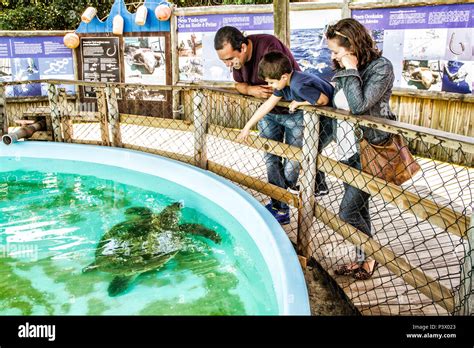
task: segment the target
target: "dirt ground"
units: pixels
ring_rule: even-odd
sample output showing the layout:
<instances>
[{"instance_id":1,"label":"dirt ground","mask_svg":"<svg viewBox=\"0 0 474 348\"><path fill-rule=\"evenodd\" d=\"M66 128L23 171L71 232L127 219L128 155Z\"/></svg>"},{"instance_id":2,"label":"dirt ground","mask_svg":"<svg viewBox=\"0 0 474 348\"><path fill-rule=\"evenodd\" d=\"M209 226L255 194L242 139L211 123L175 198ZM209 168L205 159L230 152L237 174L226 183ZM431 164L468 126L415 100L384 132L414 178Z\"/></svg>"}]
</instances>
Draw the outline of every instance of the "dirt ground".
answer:
<instances>
[{"instance_id":1,"label":"dirt ground","mask_svg":"<svg viewBox=\"0 0 474 348\"><path fill-rule=\"evenodd\" d=\"M337 290L335 287L323 272L317 266L313 267L308 266L304 271L304 273L308 289L311 310L311 314L317 316L350 316L359 315L357 311L349 303L344 297L342 290Z\"/></svg>"}]
</instances>

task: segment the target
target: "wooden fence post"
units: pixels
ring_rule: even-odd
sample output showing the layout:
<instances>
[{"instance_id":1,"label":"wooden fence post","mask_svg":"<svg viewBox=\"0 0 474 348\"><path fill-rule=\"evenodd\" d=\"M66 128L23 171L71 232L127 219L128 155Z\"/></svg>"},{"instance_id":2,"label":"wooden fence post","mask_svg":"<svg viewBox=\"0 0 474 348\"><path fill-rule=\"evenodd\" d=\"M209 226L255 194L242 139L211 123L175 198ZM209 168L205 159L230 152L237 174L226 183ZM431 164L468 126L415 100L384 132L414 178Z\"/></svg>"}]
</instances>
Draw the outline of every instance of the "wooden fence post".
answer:
<instances>
[{"instance_id":1,"label":"wooden fence post","mask_svg":"<svg viewBox=\"0 0 474 348\"><path fill-rule=\"evenodd\" d=\"M60 116L61 116L60 109L58 93L56 86L53 84L48 84L48 96L51 112L51 121L54 141L58 142L62 142L63 138L61 129Z\"/></svg>"},{"instance_id":2,"label":"wooden fence post","mask_svg":"<svg viewBox=\"0 0 474 348\"><path fill-rule=\"evenodd\" d=\"M61 117L60 120L62 126L64 142L73 143L73 127L72 123L71 114L67 100L66 88L58 88L58 99L60 110Z\"/></svg>"},{"instance_id":3,"label":"wooden fence post","mask_svg":"<svg viewBox=\"0 0 474 348\"><path fill-rule=\"evenodd\" d=\"M466 232L466 236L467 244L464 262L462 266L460 278L460 288L456 297L456 303L455 308L457 308L456 315L473 315L474 313L474 238L474 212L471 217L471 222L470 227Z\"/></svg>"},{"instance_id":4,"label":"wooden fence post","mask_svg":"<svg viewBox=\"0 0 474 348\"><path fill-rule=\"evenodd\" d=\"M352 1L353 0L344 0L343 3L341 11L341 17L342 19L347 18L351 18L351 10L349 6Z\"/></svg>"},{"instance_id":5,"label":"wooden fence post","mask_svg":"<svg viewBox=\"0 0 474 348\"><path fill-rule=\"evenodd\" d=\"M315 192L315 187L317 167L318 143L319 139L319 115L304 111L304 130L302 152L303 159L301 163L303 176L301 178L300 203L298 209L297 249L298 253L308 259L312 256L310 244L311 240L310 235L310 230L313 223L315 200L314 194Z\"/></svg>"},{"instance_id":6,"label":"wooden fence post","mask_svg":"<svg viewBox=\"0 0 474 348\"><path fill-rule=\"evenodd\" d=\"M290 9L289 0L273 0L274 25L274 32L275 36L279 38L280 40L285 46L290 47L290 30L289 15Z\"/></svg>"},{"instance_id":7,"label":"wooden fence post","mask_svg":"<svg viewBox=\"0 0 474 348\"><path fill-rule=\"evenodd\" d=\"M194 155L195 165L203 169L207 169L207 146L206 141L208 126L208 112L203 112L204 107L205 103L204 96L201 90L197 90L193 99L194 113L194 127L195 125L194 140L195 145L194 148Z\"/></svg>"},{"instance_id":8,"label":"wooden fence post","mask_svg":"<svg viewBox=\"0 0 474 348\"><path fill-rule=\"evenodd\" d=\"M97 101L97 105L99 116L99 120L101 136L102 144L104 146L110 146L109 127L107 108L106 94L103 88L97 88L95 89Z\"/></svg>"},{"instance_id":9,"label":"wooden fence post","mask_svg":"<svg viewBox=\"0 0 474 348\"><path fill-rule=\"evenodd\" d=\"M8 133L8 120L6 110L6 96L5 91L6 93L6 87L1 85L0 86L0 137Z\"/></svg>"},{"instance_id":10,"label":"wooden fence post","mask_svg":"<svg viewBox=\"0 0 474 348\"><path fill-rule=\"evenodd\" d=\"M122 147L122 143L120 125L120 117L118 104L117 99L117 94L114 86L107 85L105 88L105 91L107 103L108 119L111 137L111 146L116 147Z\"/></svg>"}]
</instances>

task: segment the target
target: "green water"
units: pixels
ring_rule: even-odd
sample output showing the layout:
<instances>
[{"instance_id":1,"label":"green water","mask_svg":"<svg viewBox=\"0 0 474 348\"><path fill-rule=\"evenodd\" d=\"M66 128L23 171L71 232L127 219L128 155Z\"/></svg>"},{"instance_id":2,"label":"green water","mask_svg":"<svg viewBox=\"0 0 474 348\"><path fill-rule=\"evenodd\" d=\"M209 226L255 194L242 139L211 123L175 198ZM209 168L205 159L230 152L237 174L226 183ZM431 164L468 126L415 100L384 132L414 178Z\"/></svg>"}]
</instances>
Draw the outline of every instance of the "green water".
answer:
<instances>
[{"instance_id":1,"label":"green water","mask_svg":"<svg viewBox=\"0 0 474 348\"><path fill-rule=\"evenodd\" d=\"M184 315L243 315L277 314L278 309L269 272L256 246L237 220L211 201L182 186L156 177L124 169L81 162L1 157L0 162L0 315L130 315L134 314L151 315L163 314ZM222 242L217 244L202 237L192 237L199 251L178 254L161 268L141 274L123 295L115 297L108 296L107 289L114 275L99 271L81 273L83 268L93 262L96 245L106 231L125 220L124 211L131 206L145 206L157 213L176 200L184 203L182 222L199 223L215 230L222 238Z\"/></svg>"}]
</instances>

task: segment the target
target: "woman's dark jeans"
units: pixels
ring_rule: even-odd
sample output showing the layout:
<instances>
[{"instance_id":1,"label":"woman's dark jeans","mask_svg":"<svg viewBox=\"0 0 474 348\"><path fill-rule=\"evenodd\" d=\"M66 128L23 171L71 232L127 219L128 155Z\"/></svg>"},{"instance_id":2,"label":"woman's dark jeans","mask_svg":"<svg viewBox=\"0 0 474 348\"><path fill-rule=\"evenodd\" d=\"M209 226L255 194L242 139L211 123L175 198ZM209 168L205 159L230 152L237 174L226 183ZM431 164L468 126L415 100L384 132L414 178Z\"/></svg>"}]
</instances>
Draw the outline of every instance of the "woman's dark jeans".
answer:
<instances>
[{"instance_id":1,"label":"woman's dark jeans","mask_svg":"<svg viewBox=\"0 0 474 348\"><path fill-rule=\"evenodd\" d=\"M342 220L348 223L370 237L371 237L371 222L369 208L369 202L370 194L353 187L346 183L344 183L345 192L340 205L339 216ZM359 153L357 153L347 160L343 160L340 162L360 170L361 166ZM365 260L365 255L359 246L356 246L357 260L361 262Z\"/></svg>"}]
</instances>

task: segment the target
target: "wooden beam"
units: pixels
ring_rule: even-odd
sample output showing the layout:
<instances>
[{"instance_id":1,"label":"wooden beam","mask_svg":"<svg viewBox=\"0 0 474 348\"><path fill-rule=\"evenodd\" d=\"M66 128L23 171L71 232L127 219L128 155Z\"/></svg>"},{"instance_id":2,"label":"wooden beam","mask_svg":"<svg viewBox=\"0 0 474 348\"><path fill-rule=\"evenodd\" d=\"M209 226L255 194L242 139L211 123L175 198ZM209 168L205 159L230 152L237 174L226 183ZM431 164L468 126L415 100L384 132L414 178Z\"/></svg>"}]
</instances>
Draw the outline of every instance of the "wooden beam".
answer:
<instances>
[{"instance_id":1,"label":"wooden beam","mask_svg":"<svg viewBox=\"0 0 474 348\"><path fill-rule=\"evenodd\" d=\"M68 103L66 98L67 96L65 88L58 88L58 99L60 110L61 117L60 121L63 134L63 140L68 143L71 143L73 138L73 127L71 117L70 119L71 114Z\"/></svg>"},{"instance_id":2,"label":"wooden beam","mask_svg":"<svg viewBox=\"0 0 474 348\"><path fill-rule=\"evenodd\" d=\"M169 158L190 164L194 164L194 158L195 157L182 154L179 154L175 153L148 147L140 146L129 144L124 143L122 148L125 148L140 151L157 155Z\"/></svg>"},{"instance_id":3,"label":"wooden beam","mask_svg":"<svg viewBox=\"0 0 474 348\"><path fill-rule=\"evenodd\" d=\"M194 131L194 126L191 121L186 120L182 120L168 119L156 117L136 115L132 114L124 114L120 113L120 122L124 124L128 124L160 128L176 130L192 132Z\"/></svg>"},{"instance_id":4,"label":"wooden beam","mask_svg":"<svg viewBox=\"0 0 474 348\"><path fill-rule=\"evenodd\" d=\"M277 38L279 38L282 43L289 48L290 46L290 29L289 10L290 12L289 5L289 0L273 0L274 27L274 33Z\"/></svg>"},{"instance_id":5,"label":"wooden beam","mask_svg":"<svg viewBox=\"0 0 474 348\"><path fill-rule=\"evenodd\" d=\"M313 222L315 199L314 195L315 191L318 153L319 129L319 118L313 116L307 112L304 112L304 127L303 138L304 140L301 152L302 156L301 166L302 171L301 184L301 199L298 208L297 248L299 254L307 258L311 258L310 243L311 239L310 232L312 228Z\"/></svg>"},{"instance_id":6,"label":"wooden beam","mask_svg":"<svg viewBox=\"0 0 474 348\"><path fill-rule=\"evenodd\" d=\"M194 112L193 119L194 117L194 151L195 165L203 169L207 169L207 135L209 119L209 114L206 110L207 101L201 91L196 91L196 92L193 98Z\"/></svg>"},{"instance_id":7,"label":"wooden beam","mask_svg":"<svg viewBox=\"0 0 474 348\"><path fill-rule=\"evenodd\" d=\"M262 13L271 13L273 8L272 5L226 5L224 6L204 6L196 7L180 8L178 7L174 9L174 14L177 16L183 16L217 14L245 14Z\"/></svg>"},{"instance_id":8,"label":"wooden beam","mask_svg":"<svg viewBox=\"0 0 474 348\"><path fill-rule=\"evenodd\" d=\"M118 147L122 147L122 143L120 127L120 117L118 104L116 90L114 86L107 86L105 89L107 104L108 123L109 123L111 138L111 146Z\"/></svg>"},{"instance_id":9,"label":"wooden beam","mask_svg":"<svg viewBox=\"0 0 474 348\"><path fill-rule=\"evenodd\" d=\"M290 5L290 11L301 11L320 10L337 9L341 9L343 5L342 4L341 2L291 2Z\"/></svg>"},{"instance_id":10,"label":"wooden beam","mask_svg":"<svg viewBox=\"0 0 474 348\"><path fill-rule=\"evenodd\" d=\"M58 142L62 142L63 140L61 128L60 118L61 116L59 100L56 85L52 84L48 84L48 97L50 106L51 114L51 120L53 132L53 137L54 141Z\"/></svg>"},{"instance_id":11,"label":"wooden beam","mask_svg":"<svg viewBox=\"0 0 474 348\"><path fill-rule=\"evenodd\" d=\"M212 161L208 161L208 170L223 177L254 190L264 194L273 198L291 205L297 207L299 203L299 199L298 196L291 193L284 189L277 186L250 176L241 173L235 170Z\"/></svg>"},{"instance_id":12,"label":"wooden beam","mask_svg":"<svg viewBox=\"0 0 474 348\"><path fill-rule=\"evenodd\" d=\"M271 153L276 155L282 157L292 160L301 161L302 159L301 149L295 146L289 145L268 139L266 139L254 134L250 134L248 142L243 144L244 145L263 151ZM237 137L240 133L240 130L232 129L215 125L210 125L209 128L208 134L228 140L235 142Z\"/></svg>"},{"instance_id":13,"label":"wooden beam","mask_svg":"<svg viewBox=\"0 0 474 348\"><path fill-rule=\"evenodd\" d=\"M100 124L101 138L103 146L110 146L110 136L109 132L108 113L106 97L106 91L102 88L96 88L95 90L97 103L98 113L98 117Z\"/></svg>"},{"instance_id":14,"label":"wooden beam","mask_svg":"<svg viewBox=\"0 0 474 348\"><path fill-rule=\"evenodd\" d=\"M389 249L381 245L374 240L355 228L351 225L344 222L339 217L320 205L315 205L315 215L317 219L321 221L354 245L360 245L367 256L371 256L381 264L388 268L390 271L399 276L408 284L412 286L417 290L451 313L454 311L454 296L452 291L421 271L418 266L414 266L408 263L404 258L397 256Z\"/></svg>"},{"instance_id":15,"label":"wooden beam","mask_svg":"<svg viewBox=\"0 0 474 348\"><path fill-rule=\"evenodd\" d=\"M472 0L429 0L408 2L405 0L392 0L388 1L381 2L359 3L351 3L350 8L353 9L370 9L381 8L404 7L424 6L441 5L455 4L468 3L472 3Z\"/></svg>"}]
</instances>

